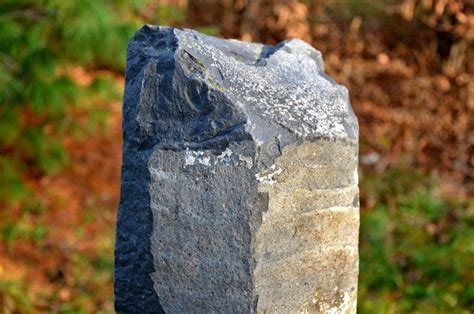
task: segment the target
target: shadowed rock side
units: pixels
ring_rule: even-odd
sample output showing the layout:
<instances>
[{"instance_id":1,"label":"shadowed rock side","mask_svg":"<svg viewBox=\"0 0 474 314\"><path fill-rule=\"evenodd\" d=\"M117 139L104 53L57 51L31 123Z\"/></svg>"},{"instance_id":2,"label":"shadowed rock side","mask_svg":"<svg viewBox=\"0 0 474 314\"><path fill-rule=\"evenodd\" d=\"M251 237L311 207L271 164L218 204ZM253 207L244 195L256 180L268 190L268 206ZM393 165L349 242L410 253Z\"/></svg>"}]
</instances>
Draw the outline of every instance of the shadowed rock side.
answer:
<instances>
[{"instance_id":1,"label":"shadowed rock side","mask_svg":"<svg viewBox=\"0 0 474 314\"><path fill-rule=\"evenodd\" d=\"M170 313L217 312L221 313L354 311L357 279L358 195L356 170L358 131L357 121L350 107L347 90L325 75L320 53L300 40L285 41L275 47L214 38L189 30L181 30L165 27L145 26L129 41L123 115L124 138L121 201L117 225L115 280L116 311L121 312L165 312Z\"/></svg>"}]
</instances>

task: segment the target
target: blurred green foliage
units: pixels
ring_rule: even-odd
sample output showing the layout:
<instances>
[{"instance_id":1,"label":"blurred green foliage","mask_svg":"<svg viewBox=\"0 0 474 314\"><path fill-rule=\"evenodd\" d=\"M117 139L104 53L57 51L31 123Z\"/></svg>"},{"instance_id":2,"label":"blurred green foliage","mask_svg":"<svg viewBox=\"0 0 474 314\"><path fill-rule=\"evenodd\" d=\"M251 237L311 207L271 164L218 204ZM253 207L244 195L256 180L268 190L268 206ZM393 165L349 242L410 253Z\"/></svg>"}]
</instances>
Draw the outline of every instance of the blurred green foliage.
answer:
<instances>
[{"instance_id":1,"label":"blurred green foliage","mask_svg":"<svg viewBox=\"0 0 474 314\"><path fill-rule=\"evenodd\" d=\"M474 204L464 201L455 201L444 199L435 193L433 180L416 173L407 173L407 168L391 169L383 175L371 175L363 180L362 188L367 199L373 199L375 206L361 209L359 308L360 313L471 313L474 309L474 272L471 267L474 263Z\"/></svg>"},{"instance_id":2,"label":"blurred green foliage","mask_svg":"<svg viewBox=\"0 0 474 314\"><path fill-rule=\"evenodd\" d=\"M31 196L22 179L25 173L34 174L57 174L67 161L67 154L60 139L78 126L67 117L73 111L87 111L90 130L104 119L104 112L99 106L107 101L120 99L120 94L116 82L105 76L96 74L91 84L77 84L68 73L72 66L80 66L92 71L96 69L123 74L127 41L143 23L141 12L150 1L125 0L117 1L102 1L88 0L74 1L52 0L7 0L0 3L0 89L0 203L8 204L31 200Z\"/></svg>"}]
</instances>

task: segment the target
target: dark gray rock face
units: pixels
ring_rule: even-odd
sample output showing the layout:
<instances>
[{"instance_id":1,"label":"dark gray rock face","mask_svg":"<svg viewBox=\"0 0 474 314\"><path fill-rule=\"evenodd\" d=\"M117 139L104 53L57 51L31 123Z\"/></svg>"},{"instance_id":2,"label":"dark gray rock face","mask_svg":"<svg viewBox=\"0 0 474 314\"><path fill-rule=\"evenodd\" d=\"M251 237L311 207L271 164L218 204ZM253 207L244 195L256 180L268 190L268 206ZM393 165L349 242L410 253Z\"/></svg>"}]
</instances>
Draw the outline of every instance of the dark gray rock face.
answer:
<instances>
[{"instance_id":1,"label":"dark gray rock face","mask_svg":"<svg viewBox=\"0 0 474 314\"><path fill-rule=\"evenodd\" d=\"M123 159L121 196L117 227L115 270L115 303L117 312L176 313L234 313L306 311L311 312L355 310L357 275L357 240L358 222L357 157L358 125L349 103L347 90L325 75L320 52L299 40L285 41L275 47L214 38L193 31L146 25L129 41L123 114ZM336 261L342 256L348 262L341 266ZM329 228L318 227L319 221L323 221ZM330 238L336 231L339 239ZM330 265L340 269L336 273ZM315 221L311 225L302 221Z\"/></svg>"}]
</instances>

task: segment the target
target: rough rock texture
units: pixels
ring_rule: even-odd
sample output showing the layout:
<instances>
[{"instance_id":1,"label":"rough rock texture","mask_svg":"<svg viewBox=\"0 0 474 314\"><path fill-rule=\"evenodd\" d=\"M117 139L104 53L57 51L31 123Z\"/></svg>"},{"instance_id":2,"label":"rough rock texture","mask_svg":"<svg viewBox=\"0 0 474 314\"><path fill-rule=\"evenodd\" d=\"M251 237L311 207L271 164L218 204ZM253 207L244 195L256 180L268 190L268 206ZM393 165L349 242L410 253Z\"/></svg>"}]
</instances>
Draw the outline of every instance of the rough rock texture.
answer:
<instances>
[{"instance_id":1,"label":"rough rock texture","mask_svg":"<svg viewBox=\"0 0 474 314\"><path fill-rule=\"evenodd\" d=\"M123 116L124 137L121 199L117 225L115 280L116 311L120 312L175 313L291 313L296 312L353 313L356 307L358 260L357 244L359 224L357 174L358 124L350 106L347 89L337 84L325 74L320 52L300 40L285 41L275 47L214 38L193 31L146 25L129 41Z\"/></svg>"}]
</instances>

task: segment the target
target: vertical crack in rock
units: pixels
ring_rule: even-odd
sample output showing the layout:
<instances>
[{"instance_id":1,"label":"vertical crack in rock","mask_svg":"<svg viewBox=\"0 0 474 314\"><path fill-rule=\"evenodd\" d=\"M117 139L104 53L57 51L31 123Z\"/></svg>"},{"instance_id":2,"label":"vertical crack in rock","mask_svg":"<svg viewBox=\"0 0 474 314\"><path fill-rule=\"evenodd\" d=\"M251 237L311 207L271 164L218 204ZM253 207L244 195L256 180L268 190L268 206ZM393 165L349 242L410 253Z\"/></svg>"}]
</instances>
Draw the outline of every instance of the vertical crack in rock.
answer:
<instances>
[{"instance_id":1,"label":"vertical crack in rock","mask_svg":"<svg viewBox=\"0 0 474 314\"><path fill-rule=\"evenodd\" d=\"M121 312L189 313L194 312L244 313L283 312L355 312L356 305L358 262L357 246L359 221L357 175L358 125L349 103L348 91L325 74L321 53L300 40L289 40L274 46L219 39L185 29L145 26L129 41L123 115L124 137L121 200L117 224L115 279L116 311Z\"/></svg>"}]
</instances>

